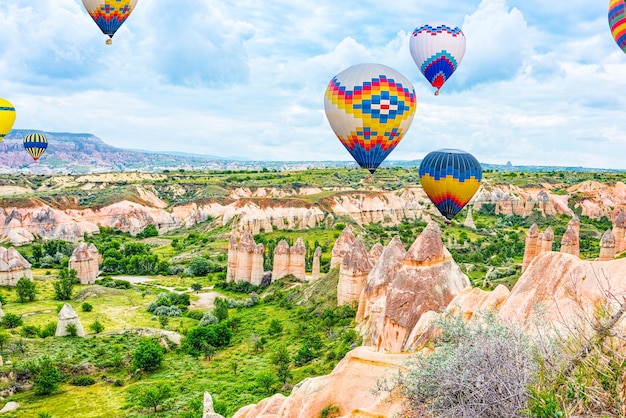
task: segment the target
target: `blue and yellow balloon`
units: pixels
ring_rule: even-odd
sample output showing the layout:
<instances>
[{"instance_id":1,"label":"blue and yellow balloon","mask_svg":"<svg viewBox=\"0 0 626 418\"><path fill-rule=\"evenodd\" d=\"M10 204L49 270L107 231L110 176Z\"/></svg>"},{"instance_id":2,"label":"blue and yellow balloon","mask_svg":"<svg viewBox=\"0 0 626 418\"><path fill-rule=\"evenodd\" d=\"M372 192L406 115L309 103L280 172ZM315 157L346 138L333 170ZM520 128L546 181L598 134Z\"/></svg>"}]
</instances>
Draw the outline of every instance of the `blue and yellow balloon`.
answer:
<instances>
[{"instance_id":1,"label":"blue and yellow balloon","mask_svg":"<svg viewBox=\"0 0 626 418\"><path fill-rule=\"evenodd\" d=\"M36 161L44 154L48 146L48 142L46 138L43 134L39 133L32 133L25 136L23 140L23 145L25 149L32 157Z\"/></svg>"},{"instance_id":2,"label":"blue and yellow balloon","mask_svg":"<svg viewBox=\"0 0 626 418\"><path fill-rule=\"evenodd\" d=\"M482 177L482 167L476 158L465 151L454 149L443 149L429 153L422 161L419 170L420 183L428 196L443 216L450 220L468 203L479 188Z\"/></svg>"},{"instance_id":3,"label":"blue and yellow balloon","mask_svg":"<svg viewBox=\"0 0 626 418\"><path fill-rule=\"evenodd\" d=\"M12 128L16 118L16 112L14 106L8 101L4 99L0 98L0 141L2 141L6 135L10 132Z\"/></svg>"}]
</instances>

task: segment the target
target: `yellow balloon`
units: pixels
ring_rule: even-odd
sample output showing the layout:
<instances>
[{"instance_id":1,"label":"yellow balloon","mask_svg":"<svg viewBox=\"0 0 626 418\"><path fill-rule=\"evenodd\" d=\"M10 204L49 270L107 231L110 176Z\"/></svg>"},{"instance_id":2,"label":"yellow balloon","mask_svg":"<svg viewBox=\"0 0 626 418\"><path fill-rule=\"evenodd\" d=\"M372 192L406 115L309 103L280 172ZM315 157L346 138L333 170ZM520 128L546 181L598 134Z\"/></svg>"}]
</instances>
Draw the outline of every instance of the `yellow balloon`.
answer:
<instances>
[{"instance_id":1,"label":"yellow balloon","mask_svg":"<svg viewBox=\"0 0 626 418\"><path fill-rule=\"evenodd\" d=\"M8 101L4 99L0 98L0 141L2 141L12 128L16 118L16 114L15 109L12 104Z\"/></svg>"}]
</instances>

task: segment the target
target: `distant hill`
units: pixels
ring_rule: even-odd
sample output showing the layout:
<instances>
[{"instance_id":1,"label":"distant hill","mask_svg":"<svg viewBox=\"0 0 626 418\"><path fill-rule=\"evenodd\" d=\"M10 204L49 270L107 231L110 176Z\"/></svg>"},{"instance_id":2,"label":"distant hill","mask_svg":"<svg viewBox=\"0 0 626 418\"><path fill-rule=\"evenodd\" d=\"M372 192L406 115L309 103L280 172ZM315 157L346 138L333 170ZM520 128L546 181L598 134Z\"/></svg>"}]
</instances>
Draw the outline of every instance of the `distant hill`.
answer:
<instances>
[{"instance_id":1,"label":"distant hill","mask_svg":"<svg viewBox=\"0 0 626 418\"><path fill-rule=\"evenodd\" d=\"M299 170L315 168L334 168L357 167L354 161L253 161L228 157L192 154L173 151L156 152L143 150L116 148L107 144L95 135L83 133L44 132L50 144L45 154L37 163L24 151L22 143L24 136L30 133L43 131L13 129L0 144L0 173L71 174L138 171L143 172L157 172L176 169L197 170ZM622 171L572 167L515 166L510 163L500 165L482 163L483 170L507 171ZM404 161L398 160L389 160L382 163L381 168L390 167L418 168L421 160Z\"/></svg>"}]
</instances>

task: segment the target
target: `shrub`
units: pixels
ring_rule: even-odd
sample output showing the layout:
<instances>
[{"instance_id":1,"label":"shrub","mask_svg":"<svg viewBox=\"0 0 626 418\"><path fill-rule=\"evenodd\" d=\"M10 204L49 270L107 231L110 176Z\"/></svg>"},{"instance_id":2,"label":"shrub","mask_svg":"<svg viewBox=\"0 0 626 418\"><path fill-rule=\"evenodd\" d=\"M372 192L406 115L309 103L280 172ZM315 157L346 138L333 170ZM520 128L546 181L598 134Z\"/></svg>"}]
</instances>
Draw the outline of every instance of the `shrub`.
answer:
<instances>
[{"instance_id":1,"label":"shrub","mask_svg":"<svg viewBox=\"0 0 626 418\"><path fill-rule=\"evenodd\" d=\"M23 327L20 331L20 335L23 337L28 338L32 338L36 337L40 333L40 329L36 326L32 325L28 325Z\"/></svg>"},{"instance_id":2,"label":"shrub","mask_svg":"<svg viewBox=\"0 0 626 418\"><path fill-rule=\"evenodd\" d=\"M64 268L59 271L59 275L58 280L53 283L55 294L55 299L60 300L71 300L73 288L74 284L78 282L77 275L77 271L74 269L70 269Z\"/></svg>"},{"instance_id":3,"label":"shrub","mask_svg":"<svg viewBox=\"0 0 626 418\"><path fill-rule=\"evenodd\" d=\"M206 312L202 317L200 320L199 326L207 326L212 324L216 324L220 321L219 320L212 312Z\"/></svg>"},{"instance_id":4,"label":"shrub","mask_svg":"<svg viewBox=\"0 0 626 418\"><path fill-rule=\"evenodd\" d=\"M16 285L16 292L20 303L23 303L28 300L32 302L34 300L36 293L36 287L34 282L26 277L21 277L18 281Z\"/></svg>"},{"instance_id":5,"label":"shrub","mask_svg":"<svg viewBox=\"0 0 626 418\"><path fill-rule=\"evenodd\" d=\"M73 337L77 336L77 325L73 323L70 323L66 325L66 330L68 334L68 336Z\"/></svg>"},{"instance_id":6,"label":"shrub","mask_svg":"<svg viewBox=\"0 0 626 418\"><path fill-rule=\"evenodd\" d=\"M217 348L224 347L228 345L232 336L232 332L228 326L228 322L220 322L222 323L205 326L195 328L188 333L183 339L181 345L184 350L189 354L196 357L203 353L204 348L207 344Z\"/></svg>"},{"instance_id":7,"label":"shrub","mask_svg":"<svg viewBox=\"0 0 626 418\"><path fill-rule=\"evenodd\" d=\"M418 355L407 364L407 368L396 383L407 400L408 413L416 412L425 405L433 415L440 417L507 417L520 416L526 405L527 397L526 389L532 378L535 370L533 355L533 346L520 330L510 328L496 321L495 316L490 314L481 320L466 324L461 317L439 321L438 325L443 334L436 345L436 350L428 355Z\"/></svg>"},{"instance_id":8,"label":"shrub","mask_svg":"<svg viewBox=\"0 0 626 418\"><path fill-rule=\"evenodd\" d=\"M10 329L15 328L22 325L23 321L21 317L15 314L12 313L8 313L3 317L2 322L2 326L7 329Z\"/></svg>"},{"instance_id":9,"label":"shrub","mask_svg":"<svg viewBox=\"0 0 626 418\"><path fill-rule=\"evenodd\" d=\"M56 332L57 324L56 322L49 322L42 328L41 329L39 333L39 337L44 339L51 336L54 336Z\"/></svg>"},{"instance_id":10,"label":"shrub","mask_svg":"<svg viewBox=\"0 0 626 418\"><path fill-rule=\"evenodd\" d=\"M32 371L35 375L34 382L35 395L46 395L52 393L57 388L59 383L61 380L61 374L48 357L44 357L37 362L37 363L33 365Z\"/></svg>"},{"instance_id":11,"label":"shrub","mask_svg":"<svg viewBox=\"0 0 626 418\"><path fill-rule=\"evenodd\" d=\"M155 341L151 339L147 339L143 338L140 342L133 355L132 365L134 370L152 371L160 367L163 357L163 348Z\"/></svg>"},{"instance_id":12,"label":"shrub","mask_svg":"<svg viewBox=\"0 0 626 418\"><path fill-rule=\"evenodd\" d=\"M84 376L77 376L71 379L70 383L75 386L90 386L94 384L95 384L95 379L90 376L82 375Z\"/></svg>"},{"instance_id":13,"label":"shrub","mask_svg":"<svg viewBox=\"0 0 626 418\"><path fill-rule=\"evenodd\" d=\"M91 312L93 308L94 307L90 304L86 302L84 302L81 306L82 311L85 312Z\"/></svg>"},{"instance_id":14,"label":"shrub","mask_svg":"<svg viewBox=\"0 0 626 418\"><path fill-rule=\"evenodd\" d=\"M283 327L279 319L272 319L269 326L268 331L269 335L273 336L279 334L283 332Z\"/></svg>"},{"instance_id":15,"label":"shrub","mask_svg":"<svg viewBox=\"0 0 626 418\"><path fill-rule=\"evenodd\" d=\"M153 313L158 316L160 316L177 317L182 316L182 311L176 306L157 306Z\"/></svg>"},{"instance_id":16,"label":"shrub","mask_svg":"<svg viewBox=\"0 0 626 418\"><path fill-rule=\"evenodd\" d=\"M95 321L89 325L89 327L93 332L97 334L101 333L104 329L104 326L97 320Z\"/></svg>"}]
</instances>

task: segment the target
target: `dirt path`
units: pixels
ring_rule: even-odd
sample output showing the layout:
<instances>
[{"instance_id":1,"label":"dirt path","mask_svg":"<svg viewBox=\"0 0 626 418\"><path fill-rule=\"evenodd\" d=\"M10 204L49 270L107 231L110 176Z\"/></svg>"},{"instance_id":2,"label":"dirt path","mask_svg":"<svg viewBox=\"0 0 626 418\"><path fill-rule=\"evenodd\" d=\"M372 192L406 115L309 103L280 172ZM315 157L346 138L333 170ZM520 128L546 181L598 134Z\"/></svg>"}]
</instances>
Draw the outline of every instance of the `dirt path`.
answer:
<instances>
[{"instance_id":1,"label":"dirt path","mask_svg":"<svg viewBox=\"0 0 626 418\"><path fill-rule=\"evenodd\" d=\"M189 309L202 310L208 310L214 308L214 302L216 297L220 297L224 298L224 295L213 291L205 293L195 293L193 294L199 298L198 300L192 300L189 306Z\"/></svg>"}]
</instances>

